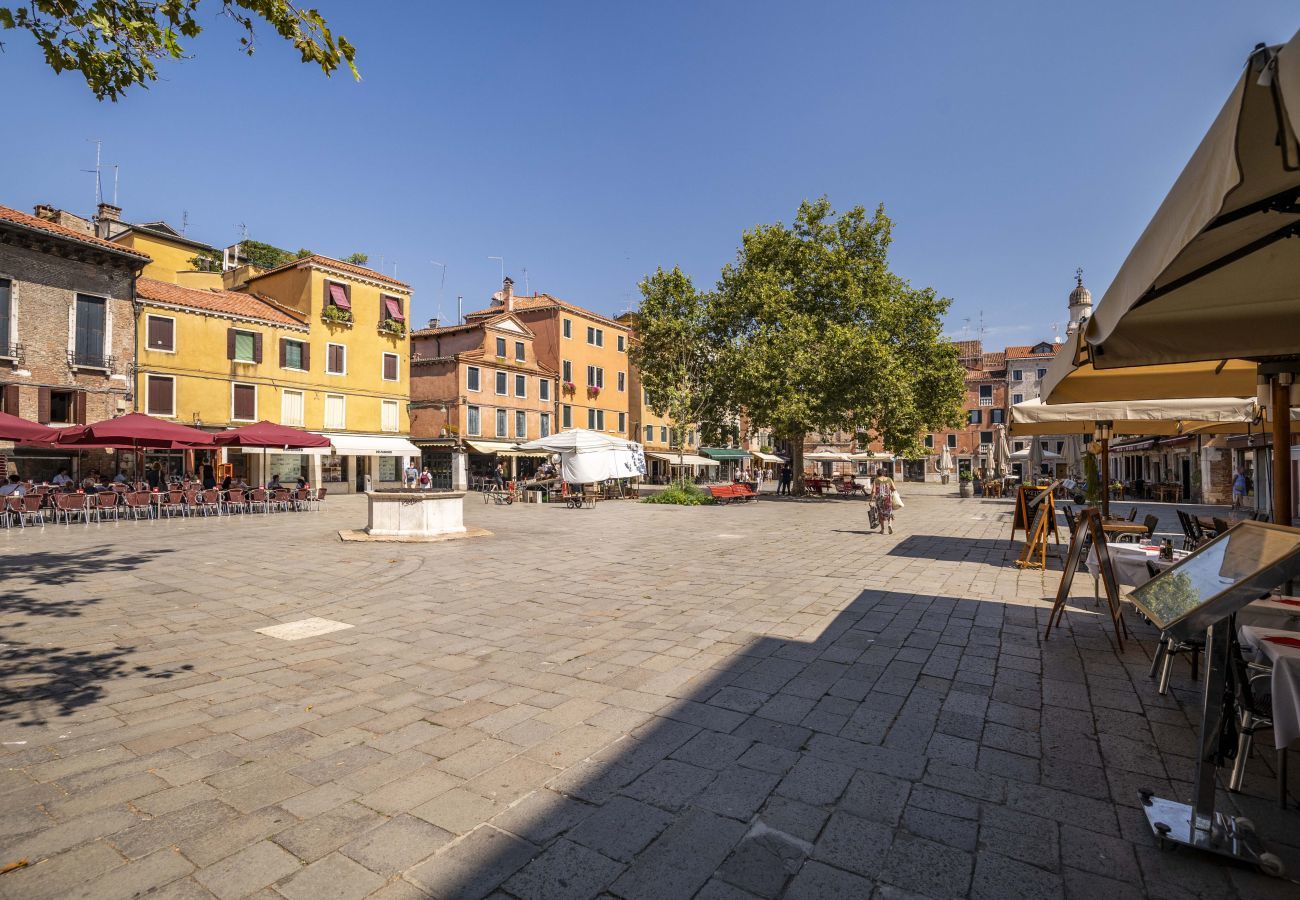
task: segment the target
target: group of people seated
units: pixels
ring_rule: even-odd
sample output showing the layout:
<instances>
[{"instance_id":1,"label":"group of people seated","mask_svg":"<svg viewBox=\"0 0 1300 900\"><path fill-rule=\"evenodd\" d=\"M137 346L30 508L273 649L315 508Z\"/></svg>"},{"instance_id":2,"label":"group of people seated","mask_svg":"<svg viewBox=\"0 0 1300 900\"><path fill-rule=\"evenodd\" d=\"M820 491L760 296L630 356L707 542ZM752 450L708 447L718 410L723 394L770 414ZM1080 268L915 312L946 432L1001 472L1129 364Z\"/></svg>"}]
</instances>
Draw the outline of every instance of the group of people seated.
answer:
<instances>
[{"instance_id":1,"label":"group of people seated","mask_svg":"<svg viewBox=\"0 0 1300 900\"><path fill-rule=\"evenodd\" d=\"M77 493L92 494L113 490L115 485L134 486L134 482L120 471L108 479L96 470L91 472L79 482L70 475L67 469L61 469L53 478L43 482L25 481L16 473L10 473L0 486L0 497L18 496L23 497L39 488L44 492ZM211 466L204 466L201 482L193 473L170 479L156 465L147 469L144 486L151 490L219 489L224 492L233 489L248 491L254 489L242 476L226 475L218 485ZM283 483L277 473L264 486L269 491L291 489L290 485ZM301 474L291 488L299 490L311 487Z\"/></svg>"}]
</instances>

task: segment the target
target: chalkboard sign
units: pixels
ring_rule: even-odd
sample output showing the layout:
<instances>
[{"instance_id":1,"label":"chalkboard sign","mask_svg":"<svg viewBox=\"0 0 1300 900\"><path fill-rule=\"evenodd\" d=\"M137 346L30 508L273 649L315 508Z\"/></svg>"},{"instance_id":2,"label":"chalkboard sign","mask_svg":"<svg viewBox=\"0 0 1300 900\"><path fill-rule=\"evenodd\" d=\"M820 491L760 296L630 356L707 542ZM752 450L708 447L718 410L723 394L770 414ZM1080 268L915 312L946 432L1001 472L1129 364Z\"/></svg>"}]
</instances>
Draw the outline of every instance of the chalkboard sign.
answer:
<instances>
[{"instance_id":1,"label":"chalkboard sign","mask_svg":"<svg viewBox=\"0 0 1300 900\"><path fill-rule=\"evenodd\" d=\"M1026 541L1016 565L1020 568L1046 568L1046 557L1049 517L1054 520L1055 514L1054 506L1050 498L1046 501L1033 506L1033 518L1027 530Z\"/></svg>"},{"instance_id":2,"label":"chalkboard sign","mask_svg":"<svg viewBox=\"0 0 1300 900\"><path fill-rule=\"evenodd\" d=\"M1065 560L1062 578L1045 630L1044 639L1049 637L1053 626L1059 623L1069 597L1074 577L1083 558L1084 546L1090 537L1098 562L1099 578L1105 590L1109 609L1119 648L1123 650L1123 636L1128 634L1123 618L1119 588L1108 549L1100 511L1096 509L1086 509L1081 512L1071 537Z\"/></svg>"}]
</instances>

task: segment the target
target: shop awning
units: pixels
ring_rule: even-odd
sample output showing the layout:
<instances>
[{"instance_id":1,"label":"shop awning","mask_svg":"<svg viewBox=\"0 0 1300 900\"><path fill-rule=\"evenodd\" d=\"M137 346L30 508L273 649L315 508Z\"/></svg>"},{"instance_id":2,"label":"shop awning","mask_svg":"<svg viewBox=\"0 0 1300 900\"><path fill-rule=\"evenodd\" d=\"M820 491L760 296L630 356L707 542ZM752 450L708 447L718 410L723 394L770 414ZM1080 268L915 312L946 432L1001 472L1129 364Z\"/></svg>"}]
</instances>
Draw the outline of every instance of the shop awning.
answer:
<instances>
[{"instance_id":1,"label":"shop awning","mask_svg":"<svg viewBox=\"0 0 1300 900\"><path fill-rule=\"evenodd\" d=\"M467 440L466 443L472 452L488 455L513 452L516 448L516 444L509 442L492 441L482 440Z\"/></svg>"},{"instance_id":2,"label":"shop awning","mask_svg":"<svg viewBox=\"0 0 1300 900\"><path fill-rule=\"evenodd\" d=\"M403 437L349 434L321 433L328 438L336 453L340 455L371 455L420 456L420 449Z\"/></svg>"},{"instance_id":3,"label":"shop awning","mask_svg":"<svg viewBox=\"0 0 1300 900\"><path fill-rule=\"evenodd\" d=\"M776 455L759 451L752 451L750 455L762 462L769 463L786 463L785 459Z\"/></svg>"},{"instance_id":4,"label":"shop awning","mask_svg":"<svg viewBox=\"0 0 1300 900\"><path fill-rule=\"evenodd\" d=\"M700 448L702 454L713 459L721 461L746 460L750 459L750 452L745 450L732 448Z\"/></svg>"},{"instance_id":5,"label":"shop awning","mask_svg":"<svg viewBox=\"0 0 1300 900\"><path fill-rule=\"evenodd\" d=\"M693 466L718 466L718 461L692 454L682 454L658 452L646 452L646 456L664 461L672 465Z\"/></svg>"}]
</instances>

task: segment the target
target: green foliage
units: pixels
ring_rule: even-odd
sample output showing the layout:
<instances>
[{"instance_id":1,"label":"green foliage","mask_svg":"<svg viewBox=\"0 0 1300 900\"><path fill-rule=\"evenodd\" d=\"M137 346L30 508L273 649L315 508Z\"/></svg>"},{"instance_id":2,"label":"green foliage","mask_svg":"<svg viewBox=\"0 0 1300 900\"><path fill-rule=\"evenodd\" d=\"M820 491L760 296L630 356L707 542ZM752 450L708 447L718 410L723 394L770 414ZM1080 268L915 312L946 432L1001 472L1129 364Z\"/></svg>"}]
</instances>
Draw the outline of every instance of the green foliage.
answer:
<instances>
[{"instance_id":1,"label":"green foliage","mask_svg":"<svg viewBox=\"0 0 1300 900\"><path fill-rule=\"evenodd\" d=\"M974 478L973 472L969 469L962 469L959 473L959 480L962 482L973 482Z\"/></svg>"},{"instance_id":2,"label":"green foliage","mask_svg":"<svg viewBox=\"0 0 1300 900\"><path fill-rule=\"evenodd\" d=\"M252 240L244 240L239 245L240 255L246 263L266 269L273 269L291 262L296 258L294 254L270 244Z\"/></svg>"},{"instance_id":3,"label":"green foliage","mask_svg":"<svg viewBox=\"0 0 1300 900\"><path fill-rule=\"evenodd\" d=\"M328 322L339 323L351 323L353 319L351 311L329 304L322 309L322 319Z\"/></svg>"},{"instance_id":4,"label":"green foliage","mask_svg":"<svg viewBox=\"0 0 1300 900\"><path fill-rule=\"evenodd\" d=\"M1100 505L1102 497L1102 485L1097 457L1092 452L1084 455L1083 461L1084 477L1086 484L1085 496L1089 503L1095 506Z\"/></svg>"},{"instance_id":5,"label":"green foliage","mask_svg":"<svg viewBox=\"0 0 1300 900\"><path fill-rule=\"evenodd\" d=\"M193 268L198 271L209 272L219 272L221 267L222 261L221 255L215 251L209 250L203 250L188 261Z\"/></svg>"},{"instance_id":6,"label":"green foliage","mask_svg":"<svg viewBox=\"0 0 1300 900\"><path fill-rule=\"evenodd\" d=\"M378 326L380 332L400 337L406 335L406 325L402 322L392 319L384 319Z\"/></svg>"},{"instance_id":7,"label":"green foliage","mask_svg":"<svg viewBox=\"0 0 1300 900\"><path fill-rule=\"evenodd\" d=\"M712 505L716 502L709 493L688 482L675 482L662 491L644 498L641 502L655 504L687 505L688 506Z\"/></svg>"},{"instance_id":8,"label":"green foliage","mask_svg":"<svg viewBox=\"0 0 1300 900\"><path fill-rule=\"evenodd\" d=\"M361 79L355 64L355 48L343 35L334 36L322 15L316 9L299 9L289 0L54 0L30 0L20 6L0 6L0 27L30 32L43 52L47 64L57 73L72 71L81 73L97 99L119 100L132 85L146 86L158 78L157 61L183 58L187 53L181 39L195 39L204 29L196 17L199 6L232 20L242 31L239 41L241 50L251 56L255 50L255 22L264 22L299 51L302 62L317 64L327 77L345 63L357 80Z\"/></svg>"},{"instance_id":9,"label":"green foliage","mask_svg":"<svg viewBox=\"0 0 1300 900\"><path fill-rule=\"evenodd\" d=\"M301 248L292 255L292 259L302 259L314 255L312 251L306 248Z\"/></svg>"},{"instance_id":10,"label":"green foliage","mask_svg":"<svg viewBox=\"0 0 1300 900\"><path fill-rule=\"evenodd\" d=\"M352 264L362 266L366 265L369 258L367 254L360 252L355 252L345 257L344 257L342 261Z\"/></svg>"}]
</instances>

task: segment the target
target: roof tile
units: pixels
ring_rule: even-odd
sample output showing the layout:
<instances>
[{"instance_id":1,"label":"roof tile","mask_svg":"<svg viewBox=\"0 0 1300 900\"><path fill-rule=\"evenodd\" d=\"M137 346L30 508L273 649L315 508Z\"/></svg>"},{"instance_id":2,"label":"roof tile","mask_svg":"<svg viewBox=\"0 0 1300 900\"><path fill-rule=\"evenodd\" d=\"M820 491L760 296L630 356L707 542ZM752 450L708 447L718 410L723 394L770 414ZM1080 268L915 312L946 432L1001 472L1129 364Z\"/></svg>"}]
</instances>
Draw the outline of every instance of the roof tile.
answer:
<instances>
[{"instance_id":1,"label":"roof tile","mask_svg":"<svg viewBox=\"0 0 1300 900\"><path fill-rule=\"evenodd\" d=\"M29 229L42 231L56 237L111 251L143 261L152 261L148 255L100 238L0 205L0 221L6 221Z\"/></svg>"},{"instance_id":2,"label":"roof tile","mask_svg":"<svg viewBox=\"0 0 1300 900\"><path fill-rule=\"evenodd\" d=\"M150 301L266 322L270 324L302 327L304 322L272 304L254 295L223 290L201 290L143 277L137 279L137 295L141 300Z\"/></svg>"}]
</instances>

